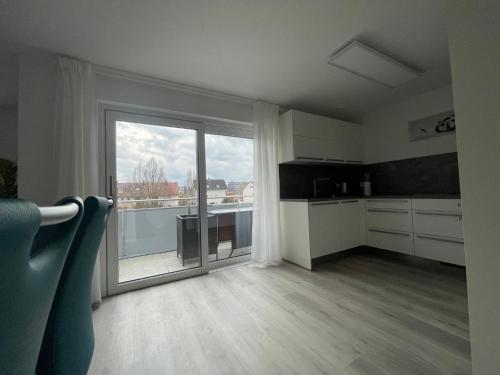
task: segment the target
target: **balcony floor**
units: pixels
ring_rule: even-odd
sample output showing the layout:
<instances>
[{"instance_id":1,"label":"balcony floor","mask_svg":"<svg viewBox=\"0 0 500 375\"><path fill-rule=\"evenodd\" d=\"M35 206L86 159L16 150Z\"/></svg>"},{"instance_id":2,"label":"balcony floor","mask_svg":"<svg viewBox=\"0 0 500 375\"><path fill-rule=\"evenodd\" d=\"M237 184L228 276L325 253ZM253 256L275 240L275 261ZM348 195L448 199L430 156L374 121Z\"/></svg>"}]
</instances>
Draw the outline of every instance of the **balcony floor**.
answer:
<instances>
[{"instance_id":1,"label":"balcony floor","mask_svg":"<svg viewBox=\"0 0 500 375\"><path fill-rule=\"evenodd\" d=\"M199 259L186 260L185 265L182 265L182 259L177 256L177 251L170 251L166 252L121 259L119 261L119 281L120 283L134 280L178 271L198 267L199 265ZM219 260L228 258L231 250L231 242L227 241L219 244L218 253ZM245 248L235 249L232 257L248 254L250 253L250 248L246 247ZM211 254L208 259L211 262L216 260L216 254Z\"/></svg>"}]
</instances>

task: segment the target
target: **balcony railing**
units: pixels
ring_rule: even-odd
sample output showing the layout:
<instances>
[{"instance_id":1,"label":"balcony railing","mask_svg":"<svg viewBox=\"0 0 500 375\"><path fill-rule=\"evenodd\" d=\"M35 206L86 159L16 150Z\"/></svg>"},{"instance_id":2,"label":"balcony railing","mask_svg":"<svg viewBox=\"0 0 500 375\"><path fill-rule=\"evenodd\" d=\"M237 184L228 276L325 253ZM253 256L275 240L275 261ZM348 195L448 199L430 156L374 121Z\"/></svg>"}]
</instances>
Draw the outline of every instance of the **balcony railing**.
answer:
<instances>
[{"instance_id":1,"label":"balcony railing","mask_svg":"<svg viewBox=\"0 0 500 375\"><path fill-rule=\"evenodd\" d=\"M133 199L121 200L119 195L118 200L118 210L143 209L159 208L182 207L197 207L198 197L178 197L147 199ZM230 199L237 199L237 202L218 203L219 205L244 204L253 203L253 195L234 195L232 196L227 196L207 197L207 203L210 205L214 205L217 201L221 200ZM163 207L144 207L136 208L124 207L131 204L133 204L160 203L165 202L166 201L167 205ZM169 202L176 202L176 205L168 205L168 201ZM246 202L245 199L249 199Z\"/></svg>"},{"instance_id":2,"label":"balcony railing","mask_svg":"<svg viewBox=\"0 0 500 375\"><path fill-rule=\"evenodd\" d=\"M119 258L124 258L172 251L176 251L177 245L177 224L176 219L177 215L198 214L197 197L185 197L183 198L162 198L156 199L118 200L118 246ZM223 203L209 204L208 210L227 209L236 209L253 206L253 202L238 201L233 203ZM142 204L156 202L175 202L184 202L186 205L134 208L126 206L132 204ZM207 197L207 201L218 202L222 199L227 198L245 199L250 200L254 196L244 195L224 197Z\"/></svg>"}]
</instances>

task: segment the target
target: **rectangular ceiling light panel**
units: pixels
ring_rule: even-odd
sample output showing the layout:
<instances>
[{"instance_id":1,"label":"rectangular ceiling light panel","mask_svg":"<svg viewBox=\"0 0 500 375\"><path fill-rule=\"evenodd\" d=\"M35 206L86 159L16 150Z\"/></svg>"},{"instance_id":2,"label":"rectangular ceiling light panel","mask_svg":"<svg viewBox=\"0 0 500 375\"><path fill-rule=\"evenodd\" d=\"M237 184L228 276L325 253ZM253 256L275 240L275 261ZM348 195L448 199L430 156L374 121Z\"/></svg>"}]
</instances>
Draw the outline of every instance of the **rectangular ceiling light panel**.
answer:
<instances>
[{"instance_id":1,"label":"rectangular ceiling light panel","mask_svg":"<svg viewBox=\"0 0 500 375\"><path fill-rule=\"evenodd\" d=\"M393 88L397 87L420 76L419 72L368 46L358 41L353 41L338 51L334 53L328 62L331 65L365 78Z\"/></svg>"}]
</instances>

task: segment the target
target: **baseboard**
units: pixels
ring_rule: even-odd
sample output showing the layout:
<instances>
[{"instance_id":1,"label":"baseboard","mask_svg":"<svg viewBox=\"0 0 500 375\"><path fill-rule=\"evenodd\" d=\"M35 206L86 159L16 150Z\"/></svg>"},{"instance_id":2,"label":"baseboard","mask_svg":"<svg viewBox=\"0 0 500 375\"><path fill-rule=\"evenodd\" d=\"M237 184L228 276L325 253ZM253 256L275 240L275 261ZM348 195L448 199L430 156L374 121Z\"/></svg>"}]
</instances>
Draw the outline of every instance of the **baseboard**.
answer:
<instances>
[{"instance_id":1,"label":"baseboard","mask_svg":"<svg viewBox=\"0 0 500 375\"><path fill-rule=\"evenodd\" d=\"M466 268L467 267L455 264L444 262L440 261L439 263L444 266L456 268L463 269L465 270Z\"/></svg>"},{"instance_id":2,"label":"baseboard","mask_svg":"<svg viewBox=\"0 0 500 375\"><path fill-rule=\"evenodd\" d=\"M462 269L466 268L463 266L453 264L420 257L414 255L401 253L389 250L362 245L357 247L348 249L335 253L329 254L311 259L311 271L313 271L319 266L323 264L335 261L344 257L365 252L395 259L403 259L411 263L427 263L440 264L444 266ZM295 263L284 259L287 262L298 266L305 269L308 269Z\"/></svg>"},{"instance_id":3,"label":"baseboard","mask_svg":"<svg viewBox=\"0 0 500 375\"><path fill-rule=\"evenodd\" d=\"M340 258L342 258L353 254L358 252L362 250L364 250L365 246L359 246L357 247L348 249L338 252L314 258L311 259L311 267L313 271L314 269L319 265L334 261Z\"/></svg>"},{"instance_id":4,"label":"baseboard","mask_svg":"<svg viewBox=\"0 0 500 375\"><path fill-rule=\"evenodd\" d=\"M378 248L367 246L363 246L363 250L372 254L376 254L380 256L387 257L394 259L403 259L409 263L420 264L427 263L432 264L461 269L465 270L466 268L465 266L434 260L429 258L425 258L410 254L399 253L399 252Z\"/></svg>"}]
</instances>

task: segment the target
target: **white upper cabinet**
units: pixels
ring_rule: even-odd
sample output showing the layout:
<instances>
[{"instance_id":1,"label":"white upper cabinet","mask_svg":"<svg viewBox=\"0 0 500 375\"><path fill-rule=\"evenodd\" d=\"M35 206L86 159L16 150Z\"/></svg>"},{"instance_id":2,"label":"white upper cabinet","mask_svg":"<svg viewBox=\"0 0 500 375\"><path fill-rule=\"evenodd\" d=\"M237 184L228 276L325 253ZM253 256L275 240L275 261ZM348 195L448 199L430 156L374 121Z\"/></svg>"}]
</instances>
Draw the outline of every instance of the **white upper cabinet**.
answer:
<instances>
[{"instance_id":1,"label":"white upper cabinet","mask_svg":"<svg viewBox=\"0 0 500 375\"><path fill-rule=\"evenodd\" d=\"M280 116L280 162L301 161L316 161L336 163L362 163L362 130L361 125L347 122L331 118L290 110Z\"/></svg>"}]
</instances>

